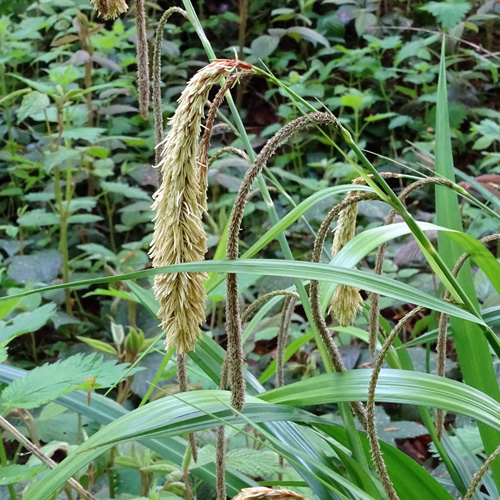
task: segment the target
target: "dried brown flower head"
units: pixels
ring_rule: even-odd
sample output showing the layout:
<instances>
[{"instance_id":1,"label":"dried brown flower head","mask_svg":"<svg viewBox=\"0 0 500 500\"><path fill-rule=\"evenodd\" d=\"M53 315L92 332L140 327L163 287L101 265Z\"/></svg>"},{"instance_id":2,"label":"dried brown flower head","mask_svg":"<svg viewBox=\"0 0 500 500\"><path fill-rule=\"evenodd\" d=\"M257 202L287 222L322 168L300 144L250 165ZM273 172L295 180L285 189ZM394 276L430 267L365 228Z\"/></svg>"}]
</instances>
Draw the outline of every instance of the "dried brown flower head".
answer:
<instances>
[{"instance_id":1,"label":"dried brown flower head","mask_svg":"<svg viewBox=\"0 0 500 500\"><path fill-rule=\"evenodd\" d=\"M90 0L93 5L95 10L97 10L101 17L105 19L114 19L120 15L128 10L128 6L125 0Z\"/></svg>"},{"instance_id":2,"label":"dried brown flower head","mask_svg":"<svg viewBox=\"0 0 500 500\"><path fill-rule=\"evenodd\" d=\"M150 252L154 267L190 262L202 261L206 252L206 235L201 222L206 199L205 183L197 162L199 138L204 109L211 87L222 78L227 76L236 68L241 68L242 61L217 60L198 71L188 83L179 100L178 108L170 120L171 130L161 144L162 152L158 166L162 173L162 184L154 195L153 209L157 210L153 239ZM155 276L154 293L160 305L158 316L162 322L162 327L166 334L166 347L174 345L181 354L191 351L200 335L200 325L205 319L205 307L206 295L203 282L207 276L203 273L174 273Z\"/></svg>"},{"instance_id":3,"label":"dried brown flower head","mask_svg":"<svg viewBox=\"0 0 500 500\"><path fill-rule=\"evenodd\" d=\"M292 499L307 500L302 496L289 490L281 489L273 489L265 487L255 487L253 488L247 488L242 490L233 500L261 500L272 499L279 500Z\"/></svg>"}]
</instances>

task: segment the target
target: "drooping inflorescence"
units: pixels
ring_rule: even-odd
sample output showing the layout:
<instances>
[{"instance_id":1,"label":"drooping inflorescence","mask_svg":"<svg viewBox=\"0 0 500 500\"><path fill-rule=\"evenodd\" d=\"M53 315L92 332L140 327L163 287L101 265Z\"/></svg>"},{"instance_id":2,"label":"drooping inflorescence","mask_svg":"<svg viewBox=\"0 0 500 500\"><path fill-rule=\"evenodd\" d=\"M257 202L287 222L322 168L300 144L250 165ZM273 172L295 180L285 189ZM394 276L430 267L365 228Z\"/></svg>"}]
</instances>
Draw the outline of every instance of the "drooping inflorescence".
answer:
<instances>
[{"instance_id":1,"label":"drooping inflorescence","mask_svg":"<svg viewBox=\"0 0 500 500\"><path fill-rule=\"evenodd\" d=\"M341 326L350 326L353 322L363 302L358 289L350 286L341 284L335 290L330 303L332 315L337 319ZM333 258L355 235L356 223L358 211L357 204L352 204L340 212L334 237L331 254ZM358 184L363 183L363 178L353 180L353 184ZM347 197L354 196L357 192L349 192Z\"/></svg>"},{"instance_id":2,"label":"drooping inflorescence","mask_svg":"<svg viewBox=\"0 0 500 500\"><path fill-rule=\"evenodd\" d=\"M190 80L178 101L179 105L174 115L170 120L171 130L161 144L162 154L158 166L162 173L162 182L154 197L153 207L156 211L154 234L150 252L154 267L190 262L202 261L206 252L206 235L201 222L206 198L205 183L201 177L206 172L197 163L199 138L204 109L210 89L222 78L226 77L234 70L241 67L241 61L225 60L217 60L203 68ZM160 305L158 316L162 322L162 326L166 334L166 346L174 346L182 354L192 350L200 334L200 325L205 319L205 307L206 295L203 283L205 278L205 273L174 273L172 274L160 274L155 277L154 293Z\"/></svg>"},{"instance_id":3,"label":"drooping inflorescence","mask_svg":"<svg viewBox=\"0 0 500 500\"><path fill-rule=\"evenodd\" d=\"M128 10L128 6L125 0L90 0L93 5L95 10L97 10L101 17L105 19L114 19L120 15Z\"/></svg>"},{"instance_id":4,"label":"drooping inflorescence","mask_svg":"<svg viewBox=\"0 0 500 500\"><path fill-rule=\"evenodd\" d=\"M266 499L283 500L288 499L307 500L303 496L296 493L290 490L280 489L275 489L264 487L255 487L253 488L246 488L241 491L233 500L268 500Z\"/></svg>"}]
</instances>

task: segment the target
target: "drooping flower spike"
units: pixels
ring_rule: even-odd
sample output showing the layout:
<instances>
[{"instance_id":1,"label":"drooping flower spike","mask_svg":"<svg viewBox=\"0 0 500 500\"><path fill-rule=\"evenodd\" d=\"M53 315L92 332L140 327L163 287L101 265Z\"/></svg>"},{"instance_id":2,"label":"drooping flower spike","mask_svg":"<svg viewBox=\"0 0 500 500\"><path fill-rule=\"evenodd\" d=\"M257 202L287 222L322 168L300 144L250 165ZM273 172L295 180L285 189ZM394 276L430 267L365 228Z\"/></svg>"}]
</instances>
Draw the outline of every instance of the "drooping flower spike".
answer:
<instances>
[{"instance_id":1,"label":"drooping flower spike","mask_svg":"<svg viewBox=\"0 0 500 500\"><path fill-rule=\"evenodd\" d=\"M280 500L290 499L307 500L303 496L296 493L292 491L283 489L273 489L265 487L255 487L253 488L247 488L242 490L233 500L265 500L269 499Z\"/></svg>"},{"instance_id":2,"label":"drooping flower spike","mask_svg":"<svg viewBox=\"0 0 500 500\"><path fill-rule=\"evenodd\" d=\"M200 182L200 168L197 161L199 139L205 104L212 86L238 68L248 69L242 61L224 60L217 60L198 71L188 83L179 100L178 108L170 121L171 129L161 144L162 152L158 166L162 173L162 184L154 195L154 202L152 207L156 212L154 233L150 253L154 268L173 264L202 261L206 252L206 235L202 225L202 217L206 200L205 183ZM200 325L205 319L205 307L206 295L203 283L206 277L205 273L174 273L155 276L154 293L160 305L158 316L162 322L162 327L166 334L166 348L173 345L181 355L193 349L196 342L200 335Z\"/></svg>"},{"instance_id":3,"label":"drooping flower spike","mask_svg":"<svg viewBox=\"0 0 500 500\"><path fill-rule=\"evenodd\" d=\"M93 5L95 10L97 10L101 17L105 19L114 19L120 15L128 10L128 6L125 0L90 0Z\"/></svg>"}]
</instances>

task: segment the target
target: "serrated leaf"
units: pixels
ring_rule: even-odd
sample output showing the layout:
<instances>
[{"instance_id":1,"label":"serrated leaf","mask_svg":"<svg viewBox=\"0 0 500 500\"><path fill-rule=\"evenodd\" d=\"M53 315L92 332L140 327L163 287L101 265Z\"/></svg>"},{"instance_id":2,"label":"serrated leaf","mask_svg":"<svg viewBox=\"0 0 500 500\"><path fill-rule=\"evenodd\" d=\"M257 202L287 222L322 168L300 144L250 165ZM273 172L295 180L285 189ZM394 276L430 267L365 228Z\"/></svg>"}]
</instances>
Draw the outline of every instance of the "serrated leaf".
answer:
<instances>
[{"instance_id":1,"label":"serrated leaf","mask_svg":"<svg viewBox=\"0 0 500 500\"><path fill-rule=\"evenodd\" d=\"M92 127L78 127L63 131L62 137L65 138L75 140L84 140L92 143L98 140L107 129L102 128Z\"/></svg>"},{"instance_id":2,"label":"serrated leaf","mask_svg":"<svg viewBox=\"0 0 500 500\"><path fill-rule=\"evenodd\" d=\"M50 106L50 101L49 97L45 94L37 91L34 91L24 96L20 107L17 112L17 116L19 123L25 119L29 116L40 112L46 109Z\"/></svg>"},{"instance_id":3,"label":"serrated leaf","mask_svg":"<svg viewBox=\"0 0 500 500\"><path fill-rule=\"evenodd\" d=\"M34 332L38 330L46 324L56 310L55 304L49 303L51 304L46 304L32 311L19 314L10 320L4 321L0 321L0 347L7 345L11 340L19 336L28 332Z\"/></svg>"},{"instance_id":4,"label":"serrated leaf","mask_svg":"<svg viewBox=\"0 0 500 500\"><path fill-rule=\"evenodd\" d=\"M51 212L47 212L43 209L37 209L26 213L17 219L17 223L21 226L30 227L37 227L51 225L55 225L59 224L59 217L55 214Z\"/></svg>"},{"instance_id":5,"label":"serrated leaf","mask_svg":"<svg viewBox=\"0 0 500 500\"><path fill-rule=\"evenodd\" d=\"M68 223L72 224L77 223L92 223L103 220L101 219L104 219L100 216L92 214L77 214L75 215L71 215L68 219Z\"/></svg>"},{"instance_id":6,"label":"serrated leaf","mask_svg":"<svg viewBox=\"0 0 500 500\"><path fill-rule=\"evenodd\" d=\"M276 454L270 451L266 451L247 448L240 448L238 449L230 450L227 454L226 461L227 465L234 468L247 475L253 477L267 477L278 471L279 465Z\"/></svg>"},{"instance_id":7,"label":"serrated leaf","mask_svg":"<svg viewBox=\"0 0 500 500\"><path fill-rule=\"evenodd\" d=\"M108 192L117 194L122 195L128 198L135 199L143 199L151 201L151 197L144 191L136 187L134 187L124 183L103 181L102 180L101 185L102 189Z\"/></svg>"},{"instance_id":8,"label":"serrated leaf","mask_svg":"<svg viewBox=\"0 0 500 500\"><path fill-rule=\"evenodd\" d=\"M7 274L13 280L18 283L24 283L30 281L47 283L57 278L62 264L62 256L56 249L46 250L30 255L17 255L11 258Z\"/></svg>"},{"instance_id":9,"label":"serrated leaf","mask_svg":"<svg viewBox=\"0 0 500 500\"><path fill-rule=\"evenodd\" d=\"M108 158L108 157L110 153L109 149L101 147L95 146L93 146L86 151L86 153L94 157L102 159Z\"/></svg>"},{"instance_id":10,"label":"serrated leaf","mask_svg":"<svg viewBox=\"0 0 500 500\"><path fill-rule=\"evenodd\" d=\"M110 250L104 246L94 243L89 243L87 244L82 244L77 246L77 248L86 252L89 254L90 258L96 258L100 259L103 258L107 260L112 260L116 259L116 255Z\"/></svg>"},{"instance_id":11,"label":"serrated leaf","mask_svg":"<svg viewBox=\"0 0 500 500\"><path fill-rule=\"evenodd\" d=\"M99 387L108 387L120 380L128 370L130 364L116 364L116 361L103 361L103 357L95 354L85 356L81 353L51 364L45 364L30 371L22 378L17 379L4 389L0 396L0 407L4 415L14 408L36 408L72 391L82 389L88 390ZM135 368L127 374L132 374L142 368Z\"/></svg>"},{"instance_id":12,"label":"serrated leaf","mask_svg":"<svg viewBox=\"0 0 500 500\"><path fill-rule=\"evenodd\" d=\"M73 161L80 158L80 152L74 149L69 149L65 147L61 147L60 149L54 152L45 152L45 160L43 164L44 168L47 173L51 172L53 168L61 165L66 166L68 161Z\"/></svg>"},{"instance_id":13,"label":"serrated leaf","mask_svg":"<svg viewBox=\"0 0 500 500\"><path fill-rule=\"evenodd\" d=\"M432 14L442 26L444 29L450 29L460 22L471 8L471 4L469 2L457 0L459 1L437 2L430 2L420 8Z\"/></svg>"},{"instance_id":14,"label":"serrated leaf","mask_svg":"<svg viewBox=\"0 0 500 500\"><path fill-rule=\"evenodd\" d=\"M34 477L39 473L46 469L48 467L43 465L39 466L25 465L20 465L17 464L13 465L2 466L0 470L0 486L2 486L17 483L21 481L26 481Z\"/></svg>"}]
</instances>

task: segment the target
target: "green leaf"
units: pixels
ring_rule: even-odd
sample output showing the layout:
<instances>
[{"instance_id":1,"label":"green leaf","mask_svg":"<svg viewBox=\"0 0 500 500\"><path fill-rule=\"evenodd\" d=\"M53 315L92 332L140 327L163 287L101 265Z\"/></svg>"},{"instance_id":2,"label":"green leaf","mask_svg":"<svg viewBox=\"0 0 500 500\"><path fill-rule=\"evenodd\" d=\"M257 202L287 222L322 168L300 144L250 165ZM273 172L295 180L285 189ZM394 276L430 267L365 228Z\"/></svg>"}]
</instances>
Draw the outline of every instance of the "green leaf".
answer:
<instances>
[{"instance_id":1,"label":"green leaf","mask_svg":"<svg viewBox=\"0 0 500 500\"><path fill-rule=\"evenodd\" d=\"M116 259L116 254L106 247L102 245L94 243L89 243L85 244L77 245L77 248L86 252L89 254L89 258L99 259L103 259L112 261Z\"/></svg>"},{"instance_id":2,"label":"green leaf","mask_svg":"<svg viewBox=\"0 0 500 500\"><path fill-rule=\"evenodd\" d=\"M471 8L471 4L468 2L460 0L436 2L434 1L430 2L419 8L432 14L442 26L443 28L448 30L452 28L461 21Z\"/></svg>"},{"instance_id":3,"label":"green leaf","mask_svg":"<svg viewBox=\"0 0 500 500\"><path fill-rule=\"evenodd\" d=\"M97 141L102 135L106 130L105 128L89 127L76 127L63 131L62 137L66 139L79 140L84 140L92 143Z\"/></svg>"},{"instance_id":4,"label":"green leaf","mask_svg":"<svg viewBox=\"0 0 500 500\"><path fill-rule=\"evenodd\" d=\"M79 340L87 344L96 350L117 357L118 355L117 350L111 345L102 341L96 339L81 337L83 336L76 336Z\"/></svg>"},{"instance_id":5,"label":"green leaf","mask_svg":"<svg viewBox=\"0 0 500 500\"><path fill-rule=\"evenodd\" d=\"M128 364L118 364L114 361L103 361L102 356L77 354L62 361L60 360L52 364L45 364L30 371L24 377L14 380L0 395L0 406L3 414L7 414L14 408L35 408L47 403L71 391L82 389L90 390L95 387L109 387L122 378L128 368ZM136 367L132 372L138 371Z\"/></svg>"},{"instance_id":6,"label":"green leaf","mask_svg":"<svg viewBox=\"0 0 500 500\"><path fill-rule=\"evenodd\" d=\"M253 40L250 47L252 55L258 59L262 59L263 60L270 56L278 46L280 39L279 37L267 35L263 35L258 37Z\"/></svg>"},{"instance_id":7,"label":"green leaf","mask_svg":"<svg viewBox=\"0 0 500 500\"><path fill-rule=\"evenodd\" d=\"M95 223L95 222L103 220L104 219L100 216L92 214L74 214L76 215L71 215L68 219L68 223L72 224L81 223L79 224L88 223Z\"/></svg>"},{"instance_id":8,"label":"green leaf","mask_svg":"<svg viewBox=\"0 0 500 500\"><path fill-rule=\"evenodd\" d=\"M55 304L49 303L51 304L46 304L32 311L19 314L10 320L0 321L0 347L6 346L10 341L19 336L29 332L35 332L44 326L54 313L57 310Z\"/></svg>"},{"instance_id":9,"label":"green leaf","mask_svg":"<svg viewBox=\"0 0 500 500\"><path fill-rule=\"evenodd\" d=\"M43 209L36 209L26 213L17 219L17 223L21 226L30 227L39 227L44 226L59 225L59 216L51 212L47 212Z\"/></svg>"},{"instance_id":10,"label":"green leaf","mask_svg":"<svg viewBox=\"0 0 500 500\"><path fill-rule=\"evenodd\" d=\"M31 115L36 114L46 109L50 106L50 101L49 97L45 93L34 91L29 93L24 96L20 107L17 112L17 117L19 122L23 121L26 118Z\"/></svg>"},{"instance_id":11,"label":"green leaf","mask_svg":"<svg viewBox=\"0 0 500 500\"><path fill-rule=\"evenodd\" d=\"M152 201L150 196L144 191L136 187L133 187L129 185L124 183L105 181L101 181L101 186L103 190L112 193L124 196L128 198L137 199L142 199Z\"/></svg>"},{"instance_id":12,"label":"green leaf","mask_svg":"<svg viewBox=\"0 0 500 500\"><path fill-rule=\"evenodd\" d=\"M26 481L33 478L48 467L44 465L33 466L33 465L16 465L3 465L0 470L0 485L7 485L21 482L22 481Z\"/></svg>"},{"instance_id":13,"label":"green leaf","mask_svg":"<svg viewBox=\"0 0 500 500\"><path fill-rule=\"evenodd\" d=\"M300 26L296 26L287 29L285 33L289 35L292 34L297 34L306 39L314 43L318 43L322 45L327 48L331 46L328 41L323 35L312 29L306 27Z\"/></svg>"},{"instance_id":14,"label":"green leaf","mask_svg":"<svg viewBox=\"0 0 500 500\"><path fill-rule=\"evenodd\" d=\"M47 173L50 173L55 167L60 166L66 167L67 163L76 160L80 158L80 151L73 149L69 149L65 147L61 147L55 152L46 151L45 154L44 168Z\"/></svg>"},{"instance_id":15,"label":"green leaf","mask_svg":"<svg viewBox=\"0 0 500 500\"><path fill-rule=\"evenodd\" d=\"M248 448L241 448L228 451L226 462L228 466L230 466L251 477L267 477L279 471L280 467L277 458L277 454L267 451Z\"/></svg>"}]
</instances>

